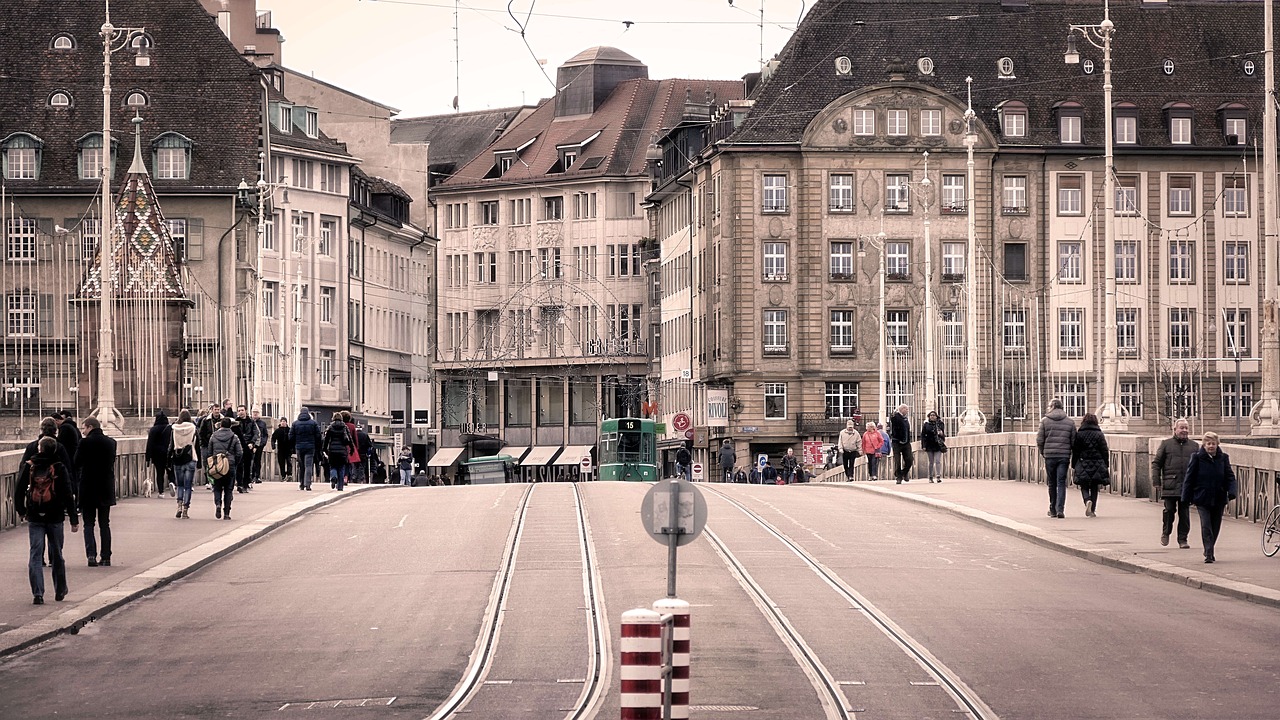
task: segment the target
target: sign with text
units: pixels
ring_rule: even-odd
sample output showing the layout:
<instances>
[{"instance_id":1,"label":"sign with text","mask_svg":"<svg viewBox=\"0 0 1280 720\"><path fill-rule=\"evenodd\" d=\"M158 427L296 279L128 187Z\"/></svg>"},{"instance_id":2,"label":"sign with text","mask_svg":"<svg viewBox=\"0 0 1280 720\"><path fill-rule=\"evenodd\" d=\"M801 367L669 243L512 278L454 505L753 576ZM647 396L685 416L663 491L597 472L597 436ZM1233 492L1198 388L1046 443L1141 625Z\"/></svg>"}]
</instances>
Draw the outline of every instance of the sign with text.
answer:
<instances>
[{"instance_id":1,"label":"sign with text","mask_svg":"<svg viewBox=\"0 0 1280 720\"><path fill-rule=\"evenodd\" d=\"M803 441L803 460L806 465L822 465L824 461L822 455L822 447L823 443L820 441Z\"/></svg>"},{"instance_id":2,"label":"sign with text","mask_svg":"<svg viewBox=\"0 0 1280 720\"><path fill-rule=\"evenodd\" d=\"M707 426L712 427L729 427L728 389L707 389Z\"/></svg>"}]
</instances>

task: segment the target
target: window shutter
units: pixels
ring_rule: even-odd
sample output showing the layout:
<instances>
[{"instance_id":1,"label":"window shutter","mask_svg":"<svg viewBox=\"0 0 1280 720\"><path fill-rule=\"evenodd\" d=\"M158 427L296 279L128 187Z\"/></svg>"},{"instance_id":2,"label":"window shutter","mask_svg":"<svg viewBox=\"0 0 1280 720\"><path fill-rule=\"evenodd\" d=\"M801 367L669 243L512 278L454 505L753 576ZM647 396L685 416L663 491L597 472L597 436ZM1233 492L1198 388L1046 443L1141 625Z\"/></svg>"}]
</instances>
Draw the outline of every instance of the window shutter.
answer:
<instances>
[{"instance_id":1,"label":"window shutter","mask_svg":"<svg viewBox=\"0 0 1280 720\"><path fill-rule=\"evenodd\" d=\"M53 256L52 252L54 236L54 224L52 218L36 218L37 230L37 260L52 260Z\"/></svg>"},{"instance_id":2,"label":"window shutter","mask_svg":"<svg viewBox=\"0 0 1280 720\"><path fill-rule=\"evenodd\" d=\"M202 218L189 218L187 221L187 260L203 260L204 240L204 224Z\"/></svg>"},{"instance_id":3,"label":"window shutter","mask_svg":"<svg viewBox=\"0 0 1280 720\"><path fill-rule=\"evenodd\" d=\"M37 335L40 337L52 337L54 333L54 295L42 293L38 295L37 316Z\"/></svg>"}]
</instances>

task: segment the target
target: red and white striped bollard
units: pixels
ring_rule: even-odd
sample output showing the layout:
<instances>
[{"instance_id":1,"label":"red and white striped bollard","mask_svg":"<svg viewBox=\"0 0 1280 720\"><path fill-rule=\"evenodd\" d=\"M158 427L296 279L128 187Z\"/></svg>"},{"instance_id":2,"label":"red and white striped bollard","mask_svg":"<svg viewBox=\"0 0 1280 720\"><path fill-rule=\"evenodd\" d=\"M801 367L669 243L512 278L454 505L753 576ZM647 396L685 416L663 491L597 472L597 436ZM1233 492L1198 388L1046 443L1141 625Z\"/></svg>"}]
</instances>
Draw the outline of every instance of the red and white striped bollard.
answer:
<instances>
[{"instance_id":1,"label":"red and white striped bollard","mask_svg":"<svg viewBox=\"0 0 1280 720\"><path fill-rule=\"evenodd\" d=\"M690 694L690 606L688 602L675 598L665 598L654 602L653 608L660 616L670 614L674 617L672 659L672 682L671 719L676 720L686 720L689 716Z\"/></svg>"},{"instance_id":2,"label":"red and white striped bollard","mask_svg":"<svg viewBox=\"0 0 1280 720\"><path fill-rule=\"evenodd\" d=\"M641 608L623 612L621 624L620 703L620 720L662 720L662 681L661 674L662 652L662 622L660 613Z\"/></svg>"}]
</instances>

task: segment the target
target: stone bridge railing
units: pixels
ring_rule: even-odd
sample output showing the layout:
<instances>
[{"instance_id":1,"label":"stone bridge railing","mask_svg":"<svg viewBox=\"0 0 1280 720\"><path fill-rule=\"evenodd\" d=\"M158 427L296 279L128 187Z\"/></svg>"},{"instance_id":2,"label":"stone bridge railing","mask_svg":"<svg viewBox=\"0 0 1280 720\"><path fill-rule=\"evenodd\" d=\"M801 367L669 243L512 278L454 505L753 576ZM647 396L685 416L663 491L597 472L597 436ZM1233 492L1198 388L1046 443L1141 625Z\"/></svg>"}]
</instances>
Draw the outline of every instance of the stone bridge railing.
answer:
<instances>
[{"instance_id":1,"label":"stone bridge railing","mask_svg":"<svg viewBox=\"0 0 1280 720\"><path fill-rule=\"evenodd\" d=\"M948 437L948 452L944 455L943 470L946 477L993 479L1038 483L1046 481L1045 465L1037 450L1035 433L998 433ZM1239 482L1239 497L1227 508L1228 515L1257 521L1261 520L1280 497L1280 450L1237 444L1224 444L1223 448L1230 457ZM1153 497L1150 461L1163 437L1112 434L1107 437L1111 453L1112 483L1108 489L1110 494L1158 501ZM844 473L839 467L821 474L820 481L844 481ZM866 459L860 457L855 466L855 480L867 480ZM925 470L925 457L916 443L915 477ZM892 476L883 468L878 474L881 479Z\"/></svg>"},{"instance_id":2,"label":"stone bridge railing","mask_svg":"<svg viewBox=\"0 0 1280 720\"><path fill-rule=\"evenodd\" d=\"M117 438L116 493L121 498L137 496L141 493L143 481L150 469L146 466L145 459L146 437L138 438ZM20 463L23 454L22 450L0 452L0 531L15 527L17 518L14 495Z\"/></svg>"}]
</instances>

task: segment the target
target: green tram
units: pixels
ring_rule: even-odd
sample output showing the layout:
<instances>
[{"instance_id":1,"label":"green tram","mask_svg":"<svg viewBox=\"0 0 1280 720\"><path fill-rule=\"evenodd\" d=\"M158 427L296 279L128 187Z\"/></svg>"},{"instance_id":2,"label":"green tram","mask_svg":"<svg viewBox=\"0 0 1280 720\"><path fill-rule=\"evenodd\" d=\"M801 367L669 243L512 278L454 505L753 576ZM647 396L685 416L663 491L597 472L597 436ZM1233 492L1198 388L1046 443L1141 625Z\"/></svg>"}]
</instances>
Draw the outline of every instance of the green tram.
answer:
<instances>
[{"instance_id":1,"label":"green tram","mask_svg":"<svg viewBox=\"0 0 1280 720\"><path fill-rule=\"evenodd\" d=\"M616 418L604 420L601 424L598 451L599 480L606 480L655 482L661 479L661 471L658 461L654 420L639 418Z\"/></svg>"}]
</instances>

